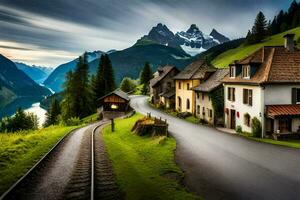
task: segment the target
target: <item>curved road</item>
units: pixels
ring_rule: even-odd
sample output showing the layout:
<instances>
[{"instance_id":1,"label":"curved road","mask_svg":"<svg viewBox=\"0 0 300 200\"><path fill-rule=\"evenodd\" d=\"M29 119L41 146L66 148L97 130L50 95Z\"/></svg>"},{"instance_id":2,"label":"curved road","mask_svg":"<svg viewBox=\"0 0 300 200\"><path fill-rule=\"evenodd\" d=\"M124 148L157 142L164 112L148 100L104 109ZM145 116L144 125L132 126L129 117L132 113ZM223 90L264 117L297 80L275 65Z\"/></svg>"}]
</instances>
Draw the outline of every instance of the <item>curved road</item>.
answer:
<instances>
[{"instance_id":1,"label":"curved road","mask_svg":"<svg viewBox=\"0 0 300 200\"><path fill-rule=\"evenodd\" d=\"M223 133L209 127L197 125L176 118L154 109L148 105L144 96L131 96L131 106L143 115L150 111L153 116L160 117L167 120L169 124L169 132L174 136L177 141L176 159L181 168L186 172L185 182L190 190L202 196L206 199L266 199L279 200L289 199L291 200L300 199L300 150L256 142L237 136Z\"/></svg>"}]
</instances>

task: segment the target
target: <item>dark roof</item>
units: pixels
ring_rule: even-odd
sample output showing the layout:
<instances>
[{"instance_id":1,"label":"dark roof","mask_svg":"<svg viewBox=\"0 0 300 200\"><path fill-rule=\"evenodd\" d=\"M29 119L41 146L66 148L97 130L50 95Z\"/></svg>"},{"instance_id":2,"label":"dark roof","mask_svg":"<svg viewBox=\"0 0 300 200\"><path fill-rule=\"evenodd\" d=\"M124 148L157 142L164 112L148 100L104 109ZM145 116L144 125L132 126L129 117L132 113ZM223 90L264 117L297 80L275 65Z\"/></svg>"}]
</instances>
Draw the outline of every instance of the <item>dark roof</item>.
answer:
<instances>
[{"instance_id":1,"label":"dark roof","mask_svg":"<svg viewBox=\"0 0 300 200\"><path fill-rule=\"evenodd\" d=\"M160 94L160 96L162 96L169 99L170 98L174 96L175 96L175 88L172 88L171 90Z\"/></svg>"},{"instance_id":2,"label":"dark roof","mask_svg":"<svg viewBox=\"0 0 300 200\"><path fill-rule=\"evenodd\" d=\"M204 61L206 60L199 59L194 62L190 64L182 71L176 76L173 78L179 80L179 79L183 80L194 79L204 79L206 75L207 72L212 72L216 71L216 68L211 65L209 65Z\"/></svg>"},{"instance_id":3,"label":"dark roof","mask_svg":"<svg viewBox=\"0 0 300 200\"><path fill-rule=\"evenodd\" d=\"M300 83L300 50L296 48L294 51L288 51L285 47L281 46L265 46L244 59L235 63L230 65L240 64L243 65L247 65L256 62L256 63L260 62L261 63L258 69L254 75L250 79L246 79L242 78L241 74L234 78L230 78L228 74L223 80L223 82L228 83L254 84L280 83Z\"/></svg>"},{"instance_id":4,"label":"dark roof","mask_svg":"<svg viewBox=\"0 0 300 200\"><path fill-rule=\"evenodd\" d=\"M293 104L291 105L267 105L266 108L267 116L273 118L283 116L300 116L300 105L298 104Z\"/></svg>"},{"instance_id":5,"label":"dark roof","mask_svg":"<svg viewBox=\"0 0 300 200\"><path fill-rule=\"evenodd\" d=\"M101 100L113 94L117 95L118 96L127 101L130 101L130 99L127 93L126 93L119 89L117 89L112 92L98 99L99 100Z\"/></svg>"},{"instance_id":6,"label":"dark roof","mask_svg":"<svg viewBox=\"0 0 300 200\"><path fill-rule=\"evenodd\" d=\"M201 83L200 84L200 85L193 88L193 90L201 92L210 92L215 89L221 85L222 85L222 81L225 76L229 73L229 70L227 69L219 69L211 75L205 82Z\"/></svg>"},{"instance_id":7,"label":"dark roof","mask_svg":"<svg viewBox=\"0 0 300 200\"><path fill-rule=\"evenodd\" d=\"M162 71L161 72L158 76L157 76L150 80L150 87L153 87L166 77L173 69L177 71L179 71L175 66L167 65L162 68L157 69ZM157 72L158 74L158 71Z\"/></svg>"}]
</instances>

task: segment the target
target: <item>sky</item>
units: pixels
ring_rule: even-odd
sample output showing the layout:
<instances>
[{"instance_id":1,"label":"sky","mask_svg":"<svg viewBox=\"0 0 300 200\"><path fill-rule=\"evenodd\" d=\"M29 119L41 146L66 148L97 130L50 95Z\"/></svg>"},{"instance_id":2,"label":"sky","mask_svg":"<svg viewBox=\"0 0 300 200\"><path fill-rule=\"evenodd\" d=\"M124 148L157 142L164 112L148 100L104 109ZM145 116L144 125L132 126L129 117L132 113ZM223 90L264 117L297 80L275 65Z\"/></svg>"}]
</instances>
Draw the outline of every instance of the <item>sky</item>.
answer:
<instances>
[{"instance_id":1,"label":"sky","mask_svg":"<svg viewBox=\"0 0 300 200\"><path fill-rule=\"evenodd\" d=\"M49 67L54 67L73 59L86 51L93 51L97 50L106 51L113 49L120 50L130 47L140 38L149 32L152 27L159 23L165 24L175 33L182 30L186 31L191 24L196 24L200 30L207 34L214 28L231 39L243 37L251 27L258 12L262 10L269 20L282 9L287 9L291 1L287 0L169 0L0 0L0 53L15 61Z\"/></svg>"}]
</instances>

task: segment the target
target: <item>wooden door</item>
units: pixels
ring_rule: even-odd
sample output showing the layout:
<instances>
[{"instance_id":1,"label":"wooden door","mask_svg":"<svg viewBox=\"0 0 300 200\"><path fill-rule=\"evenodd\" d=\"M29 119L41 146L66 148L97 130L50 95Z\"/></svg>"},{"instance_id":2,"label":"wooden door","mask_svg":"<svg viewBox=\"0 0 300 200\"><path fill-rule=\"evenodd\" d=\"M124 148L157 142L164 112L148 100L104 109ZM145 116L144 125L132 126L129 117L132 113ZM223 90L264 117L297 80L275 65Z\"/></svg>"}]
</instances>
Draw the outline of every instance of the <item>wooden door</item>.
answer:
<instances>
[{"instance_id":1,"label":"wooden door","mask_svg":"<svg viewBox=\"0 0 300 200\"><path fill-rule=\"evenodd\" d=\"M236 111L235 110L231 110L230 113L230 128L232 129L236 129Z\"/></svg>"}]
</instances>

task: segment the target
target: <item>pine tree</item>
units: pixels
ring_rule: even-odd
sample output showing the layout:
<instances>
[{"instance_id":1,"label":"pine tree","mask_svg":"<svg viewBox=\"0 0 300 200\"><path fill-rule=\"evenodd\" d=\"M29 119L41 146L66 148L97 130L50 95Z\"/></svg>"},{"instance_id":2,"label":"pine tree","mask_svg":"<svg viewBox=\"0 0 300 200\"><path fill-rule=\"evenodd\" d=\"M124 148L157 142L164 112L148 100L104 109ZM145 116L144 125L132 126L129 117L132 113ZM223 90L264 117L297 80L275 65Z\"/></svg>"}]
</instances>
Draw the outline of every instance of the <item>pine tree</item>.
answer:
<instances>
[{"instance_id":1,"label":"pine tree","mask_svg":"<svg viewBox=\"0 0 300 200\"><path fill-rule=\"evenodd\" d=\"M104 77L105 85L105 94L107 94L113 91L116 87L115 82L114 73L111 61L110 60L108 55L106 53L104 56L105 62L103 74L105 78Z\"/></svg>"},{"instance_id":2,"label":"pine tree","mask_svg":"<svg viewBox=\"0 0 300 200\"><path fill-rule=\"evenodd\" d=\"M254 42L256 43L260 42L266 37L267 33L267 21L263 13L260 11L257 16L255 20L254 27L253 25L252 31Z\"/></svg>"},{"instance_id":3,"label":"pine tree","mask_svg":"<svg viewBox=\"0 0 300 200\"><path fill-rule=\"evenodd\" d=\"M146 62L142 71L140 75L140 83L143 84L148 84L150 80L151 80L153 76L150 64L147 62Z\"/></svg>"},{"instance_id":4,"label":"pine tree","mask_svg":"<svg viewBox=\"0 0 300 200\"><path fill-rule=\"evenodd\" d=\"M61 110L60 105L57 99L55 99L57 98L53 99L49 108L46 114L46 120L43 126L45 127L49 127L47 126L58 124L59 120L59 118L58 118L61 113Z\"/></svg>"}]
</instances>

